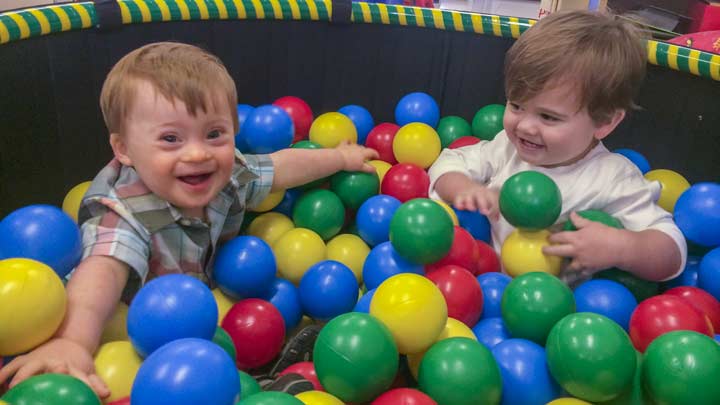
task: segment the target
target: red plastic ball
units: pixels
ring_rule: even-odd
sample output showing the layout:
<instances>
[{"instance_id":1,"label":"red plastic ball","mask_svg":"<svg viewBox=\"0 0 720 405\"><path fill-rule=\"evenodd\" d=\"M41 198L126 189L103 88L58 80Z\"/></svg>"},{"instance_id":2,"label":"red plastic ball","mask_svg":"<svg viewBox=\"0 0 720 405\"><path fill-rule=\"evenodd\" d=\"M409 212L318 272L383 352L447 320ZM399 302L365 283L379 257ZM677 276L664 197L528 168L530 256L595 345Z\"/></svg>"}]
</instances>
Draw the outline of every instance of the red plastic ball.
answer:
<instances>
[{"instance_id":1,"label":"red plastic ball","mask_svg":"<svg viewBox=\"0 0 720 405\"><path fill-rule=\"evenodd\" d=\"M385 175L381 184L381 193L392 196L403 202L416 198L427 198L430 181L428 174L420 167L413 164L405 163L395 165L390 168Z\"/></svg>"},{"instance_id":2,"label":"red plastic ball","mask_svg":"<svg viewBox=\"0 0 720 405\"><path fill-rule=\"evenodd\" d=\"M678 296L684 298L692 305L706 315L710 321L715 332L720 332L720 302L707 292L706 291L696 287L686 286L679 286L671 289L665 292L665 294Z\"/></svg>"},{"instance_id":3,"label":"red plastic ball","mask_svg":"<svg viewBox=\"0 0 720 405\"><path fill-rule=\"evenodd\" d=\"M457 139L451 143L448 147L449 149L453 149L471 145L478 143L482 140L478 138L473 136L464 136Z\"/></svg>"},{"instance_id":4,"label":"red plastic ball","mask_svg":"<svg viewBox=\"0 0 720 405\"><path fill-rule=\"evenodd\" d=\"M643 352L654 339L665 333L678 330L689 330L698 332L714 338L712 326L708 318L683 298L672 295L658 295L644 300L637 306L630 319L629 332L633 344L638 351Z\"/></svg>"},{"instance_id":5,"label":"red plastic ball","mask_svg":"<svg viewBox=\"0 0 720 405\"><path fill-rule=\"evenodd\" d=\"M418 390L409 388L397 388L386 392L377 397L370 405L438 405L432 398Z\"/></svg>"},{"instance_id":6,"label":"red plastic ball","mask_svg":"<svg viewBox=\"0 0 720 405\"><path fill-rule=\"evenodd\" d=\"M279 107L288 113L294 125L294 132L293 143L306 139L307 139L310 127L313 121L313 113L309 105L303 100L297 97L291 96L286 96L278 99L273 102L274 105Z\"/></svg>"},{"instance_id":7,"label":"red plastic ball","mask_svg":"<svg viewBox=\"0 0 720 405\"><path fill-rule=\"evenodd\" d=\"M479 251L476 243L471 234L463 228L458 226L454 226L454 232L453 241L449 252L443 258L436 262L425 267L428 272L449 265L457 265L475 274L475 270L478 259Z\"/></svg>"},{"instance_id":8,"label":"red plastic ball","mask_svg":"<svg viewBox=\"0 0 720 405\"><path fill-rule=\"evenodd\" d=\"M127 397L121 398L111 402L106 403L106 405L131 405L130 401L130 397L129 396Z\"/></svg>"},{"instance_id":9,"label":"red plastic ball","mask_svg":"<svg viewBox=\"0 0 720 405\"><path fill-rule=\"evenodd\" d=\"M376 150L379 155L379 159L384 161L393 165L397 163L392 146L394 138L400 126L392 123L380 123L369 132L365 141L365 146Z\"/></svg>"},{"instance_id":10,"label":"red plastic ball","mask_svg":"<svg viewBox=\"0 0 720 405\"><path fill-rule=\"evenodd\" d=\"M500 260L496 251L488 244L480 240L475 240L478 251L478 258L474 267L476 271L474 275L478 275L490 272L500 272Z\"/></svg>"},{"instance_id":11,"label":"red plastic ball","mask_svg":"<svg viewBox=\"0 0 720 405\"><path fill-rule=\"evenodd\" d=\"M314 366L313 362L306 361L308 362L302 362L296 363L288 367L279 373L278 376L281 376L292 373L301 375L301 376L309 381L313 384L314 390L321 391L325 391L321 384L317 376Z\"/></svg>"},{"instance_id":12,"label":"red plastic ball","mask_svg":"<svg viewBox=\"0 0 720 405\"><path fill-rule=\"evenodd\" d=\"M231 337L236 348L236 366L242 370L247 370L261 366L272 360L281 350L285 335L285 326L281 313L269 302L259 299L252 298L241 300L234 304L223 319L221 326Z\"/></svg>"},{"instance_id":13,"label":"red plastic ball","mask_svg":"<svg viewBox=\"0 0 720 405\"><path fill-rule=\"evenodd\" d=\"M425 276L436 284L446 300L448 311L448 317L456 319L471 328L476 325L482 313L483 305L483 297L482 290L478 281L469 271L461 267L454 265L449 265L430 272Z\"/></svg>"}]
</instances>

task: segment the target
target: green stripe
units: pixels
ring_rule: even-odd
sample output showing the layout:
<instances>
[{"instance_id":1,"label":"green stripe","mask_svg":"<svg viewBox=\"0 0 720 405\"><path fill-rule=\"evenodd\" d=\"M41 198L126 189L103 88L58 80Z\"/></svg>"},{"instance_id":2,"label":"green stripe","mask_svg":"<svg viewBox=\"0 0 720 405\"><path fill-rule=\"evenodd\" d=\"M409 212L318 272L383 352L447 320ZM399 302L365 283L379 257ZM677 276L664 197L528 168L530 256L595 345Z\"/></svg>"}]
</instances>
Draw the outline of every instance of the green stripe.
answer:
<instances>
[{"instance_id":1,"label":"green stripe","mask_svg":"<svg viewBox=\"0 0 720 405\"><path fill-rule=\"evenodd\" d=\"M388 7L387 5L389 16L389 21L391 25L400 25L397 7L393 5L389 5Z\"/></svg>"},{"instance_id":2,"label":"green stripe","mask_svg":"<svg viewBox=\"0 0 720 405\"><path fill-rule=\"evenodd\" d=\"M357 2L352 2L352 6L351 10L352 14L352 19L356 22L361 23L359 22L364 22L363 17L362 10L360 6Z\"/></svg>"},{"instance_id":3,"label":"green stripe","mask_svg":"<svg viewBox=\"0 0 720 405\"><path fill-rule=\"evenodd\" d=\"M298 6L300 11L301 19L304 20L310 20L311 18L309 8L306 0L298 0Z\"/></svg>"},{"instance_id":4,"label":"green stripe","mask_svg":"<svg viewBox=\"0 0 720 405\"><path fill-rule=\"evenodd\" d=\"M189 12L190 16L190 20L199 20L201 17L200 9L199 8L196 1L186 1L186 4L188 7Z\"/></svg>"},{"instance_id":5,"label":"green stripe","mask_svg":"<svg viewBox=\"0 0 720 405\"><path fill-rule=\"evenodd\" d=\"M161 10L157 3L158 2L153 1L151 2L146 2L148 8L150 12L151 20L154 21L164 21Z\"/></svg>"},{"instance_id":6,"label":"green stripe","mask_svg":"<svg viewBox=\"0 0 720 405\"><path fill-rule=\"evenodd\" d=\"M266 19L274 19L281 16L276 16L271 4L268 0L260 0L261 5L263 9Z\"/></svg>"},{"instance_id":7,"label":"green stripe","mask_svg":"<svg viewBox=\"0 0 720 405\"><path fill-rule=\"evenodd\" d=\"M508 17L500 17L500 24L501 32L502 36L508 38L512 38L512 34L510 26L510 21Z\"/></svg>"},{"instance_id":8,"label":"green stripe","mask_svg":"<svg viewBox=\"0 0 720 405\"><path fill-rule=\"evenodd\" d=\"M68 8L64 8L64 9L68 16L71 24L72 29L82 28L82 20L80 15L75 8L71 7L66 7Z\"/></svg>"},{"instance_id":9,"label":"green stripe","mask_svg":"<svg viewBox=\"0 0 720 405\"><path fill-rule=\"evenodd\" d=\"M47 19L49 23L51 28L51 32L57 32L61 31L62 25L56 13L49 8L41 8L40 11Z\"/></svg>"},{"instance_id":10,"label":"green stripe","mask_svg":"<svg viewBox=\"0 0 720 405\"><path fill-rule=\"evenodd\" d=\"M380 24L382 23L382 19L379 7L376 3L370 3L369 6L371 18L372 23Z\"/></svg>"},{"instance_id":11,"label":"green stripe","mask_svg":"<svg viewBox=\"0 0 720 405\"><path fill-rule=\"evenodd\" d=\"M481 18L482 28L482 32L483 34L494 35L492 18L490 16L482 15Z\"/></svg>"},{"instance_id":12,"label":"green stripe","mask_svg":"<svg viewBox=\"0 0 720 405\"><path fill-rule=\"evenodd\" d=\"M228 19L239 19L239 14L237 8L233 2L228 0L224 0L228 15Z\"/></svg>"},{"instance_id":13,"label":"green stripe","mask_svg":"<svg viewBox=\"0 0 720 405\"><path fill-rule=\"evenodd\" d=\"M208 11L209 17L211 19L219 19L220 17L220 13L218 8L214 1L207 1L206 3Z\"/></svg>"},{"instance_id":14,"label":"green stripe","mask_svg":"<svg viewBox=\"0 0 720 405\"><path fill-rule=\"evenodd\" d=\"M142 15L140 10L138 6L135 2L131 1L124 2L128 8L130 15L131 19L131 23L138 23L142 22Z\"/></svg>"},{"instance_id":15,"label":"green stripe","mask_svg":"<svg viewBox=\"0 0 720 405\"><path fill-rule=\"evenodd\" d=\"M453 13L451 12L441 11L444 24L446 30L453 31L460 31L461 27L455 27L455 24L453 18Z\"/></svg>"},{"instance_id":16,"label":"green stripe","mask_svg":"<svg viewBox=\"0 0 720 405\"><path fill-rule=\"evenodd\" d=\"M433 15L432 17L432 12L427 8L422 8L421 11L422 16L425 23L425 26L431 28L436 28L434 22Z\"/></svg>"},{"instance_id":17,"label":"green stripe","mask_svg":"<svg viewBox=\"0 0 720 405\"><path fill-rule=\"evenodd\" d=\"M30 37L38 36L42 33L41 28L39 22L36 17L27 11L24 11L17 14L22 17L25 21L30 31Z\"/></svg>"},{"instance_id":18,"label":"green stripe","mask_svg":"<svg viewBox=\"0 0 720 405\"><path fill-rule=\"evenodd\" d=\"M242 3L245 8L246 12L247 19L257 19L257 15L256 10L253 4L250 0L242 0Z\"/></svg>"},{"instance_id":19,"label":"green stripe","mask_svg":"<svg viewBox=\"0 0 720 405\"><path fill-rule=\"evenodd\" d=\"M689 60L688 58L690 53L690 49L689 48L679 47L678 51L678 55L677 59L678 67L680 70L686 72L690 72L689 64Z\"/></svg>"},{"instance_id":20,"label":"green stripe","mask_svg":"<svg viewBox=\"0 0 720 405\"><path fill-rule=\"evenodd\" d=\"M168 8L170 12L171 20L172 21L181 21L182 19L182 14L178 5L176 1L174 0L168 0L167 3Z\"/></svg>"},{"instance_id":21,"label":"green stripe","mask_svg":"<svg viewBox=\"0 0 720 405\"><path fill-rule=\"evenodd\" d=\"M327 8L324 2L320 1L316 1L316 7L318 11L318 15L320 20L323 21L329 21L330 19L330 13Z\"/></svg>"},{"instance_id":22,"label":"green stripe","mask_svg":"<svg viewBox=\"0 0 720 405\"><path fill-rule=\"evenodd\" d=\"M519 19L520 27L520 34L524 33L530 26L530 20L528 19Z\"/></svg>"},{"instance_id":23,"label":"green stripe","mask_svg":"<svg viewBox=\"0 0 720 405\"><path fill-rule=\"evenodd\" d=\"M668 44L659 42L657 45L656 58L659 65L662 66L667 67L668 65L668 57L667 53L669 48Z\"/></svg>"},{"instance_id":24,"label":"green stripe","mask_svg":"<svg viewBox=\"0 0 720 405\"><path fill-rule=\"evenodd\" d=\"M415 13L405 8L406 14L406 21L408 26L418 26L417 21L417 19Z\"/></svg>"},{"instance_id":25,"label":"green stripe","mask_svg":"<svg viewBox=\"0 0 720 405\"><path fill-rule=\"evenodd\" d=\"M98 19L95 10L94 4L90 3L86 4L81 4L82 7L86 10L89 15L91 19L91 26L95 27L98 23Z\"/></svg>"},{"instance_id":26,"label":"green stripe","mask_svg":"<svg viewBox=\"0 0 720 405\"><path fill-rule=\"evenodd\" d=\"M4 15L0 15L0 22L4 24L9 34L9 41L18 40L20 37L20 32L19 28L15 22L11 18Z\"/></svg>"},{"instance_id":27,"label":"green stripe","mask_svg":"<svg viewBox=\"0 0 720 405\"><path fill-rule=\"evenodd\" d=\"M700 59L699 64L699 72L702 77L712 78L711 73L711 61L713 54L705 52L701 52L699 59Z\"/></svg>"},{"instance_id":28,"label":"green stripe","mask_svg":"<svg viewBox=\"0 0 720 405\"><path fill-rule=\"evenodd\" d=\"M292 10L288 1L284 0L279 1L283 17L283 19L291 20L293 19Z\"/></svg>"},{"instance_id":29,"label":"green stripe","mask_svg":"<svg viewBox=\"0 0 720 405\"><path fill-rule=\"evenodd\" d=\"M474 31L472 23L471 15L463 13L461 16L462 23L465 30L465 31L472 32Z\"/></svg>"}]
</instances>

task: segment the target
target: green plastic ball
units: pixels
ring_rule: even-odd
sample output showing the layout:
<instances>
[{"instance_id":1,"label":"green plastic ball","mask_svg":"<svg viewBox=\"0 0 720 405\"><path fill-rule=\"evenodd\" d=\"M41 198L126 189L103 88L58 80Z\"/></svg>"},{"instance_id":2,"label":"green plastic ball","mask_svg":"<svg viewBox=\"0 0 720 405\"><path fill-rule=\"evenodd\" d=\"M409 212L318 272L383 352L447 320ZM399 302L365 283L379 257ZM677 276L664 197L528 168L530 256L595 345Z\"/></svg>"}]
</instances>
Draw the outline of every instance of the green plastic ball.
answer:
<instances>
[{"instance_id":1,"label":"green plastic ball","mask_svg":"<svg viewBox=\"0 0 720 405\"><path fill-rule=\"evenodd\" d=\"M304 405L303 402L292 395L284 392L274 391L263 391L247 397L245 397L235 404L237 405Z\"/></svg>"},{"instance_id":2,"label":"green plastic ball","mask_svg":"<svg viewBox=\"0 0 720 405\"><path fill-rule=\"evenodd\" d=\"M569 287L553 275L543 272L529 272L514 278L507 286L503 294L501 305L501 313L507 329L513 337L527 339L544 346L547 337L554 325L565 316L574 312L576 308L573 294Z\"/></svg>"},{"instance_id":3,"label":"green plastic ball","mask_svg":"<svg viewBox=\"0 0 720 405\"><path fill-rule=\"evenodd\" d=\"M562 197L559 189L554 181L546 175L536 171L524 171L516 174L507 179L501 189L499 199L500 210L505 219L514 226L526 230L539 230L547 228L554 224L560 215L562 203Z\"/></svg>"},{"instance_id":4,"label":"green plastic ball","mask_svg":"<svg viewBox=\"0 0 720 405\"><path fill-rule=\"evenodd\" d=\"M615 268L604 270L593 275L593 279L605 279L617 282L628 288L635 297L638 303L653 296L658 295L659 291L659 283L641 279L631 273Z\"/></svg>"},{"instance_id":5,"label":"green plastic ball","mask_svg":"<svg viewBox=\"0 0 720 405\"><path fill-rule=\"evenodd\" d=\"M345 402L365 403L388 389L391 385L398 371L399 357L398 351L390 331L377 319L366 313L350 312L336 317L326 324L320 332L314 346L313 359L317 376L325 390Z\"/></svg>"},{"instance_id":6,"label":"green plastic ball","mask_svg":"<svg viewBox=\"0 0 720 405\"><path fill-rule=\"evenodd\" d=\"M353 172L341 171L331 177L331 190L336 193L346 208L356 210L369 198L378 194L379 186L379 179L377 173Z\"/></svg>"},{"instance_id":7,"label":"green plastic ball","mask_svg":"<svg viewBox=\"0 0 720 405\"><path fill-rule=\"evenodd\" d=\"M440 138L442 148L447 148L452 142L461 137L466 136L472 136L472 129L469 123L463 118L456 116L445 116L438 122L437 132Z\"/></svg>"},{"instance_id":8,"label":"green plastic ball","mask_svg":"<svg viewBox=\"0 0 720 405\"><path fill-rule=\"evenodd\" d=\"M455 337L441 340L433 345L425 354L420 364L418 374L418 381L420 389L434 399L437 403L457 405L496 404L500 403L502 391L502 384L500 371L495 360L490 351L484 345L473 339L462 337Z\"/></svg>"},{"instance_id":9,"label":"green plastic ball","mask_svg":"<svg viewBox=\"0 0 720 405\"><path fill-rule=\"evenodd\" d=\"M547 339L546 350L549 370L557 382L568 392L578 398L591 402L597 402L610 400L620 395L631 386L636 370L636 352L628 335L617 323L602 315L584 312L569 315L558 322L552 329Z\"/></svg>"},{"instance_id":10,"label":"green plastic ball","mask_svg":"<svg viewBox=\"0 0 720 405\"><path fill-rule=\"evenodd\" d=\"M310 149L322 149L321 145L315 142L308 140L301 140L291 145L291 148ZM329 179L326 178L322 178L310 182L300 186L298 188L302 190L308 190L313 189L318 187L324 183Z\"/></svg>"},{"instance_id":11,"label":"green plastic ball","mask_svg":"<svg viewBox=\"0 0 720 405\"><path fill-rule=\"evenodd\" d=\"M443 207L430 199L418 198L403 203L397 210L391 219L389 237L392 245L401 256L414 263L425 264L436 262L445 256L449 251L453 242L454 232L453 222Z\"/></svg>"},{"instance_id":12,"label":"green plastic ball","mask_svg":"<svg viewBox=\"0 0 720 405\"><path fill-rule=\"evenodd\" d=\"M472 121L472 131L473 135L484 140L493 140L496 135L503 130L503 118L506 106L497 104L490 104L477 111Z\"/></svg>"},{"instance_id":13,"label":"green plastic ball","mask_svg":"<svg viewBox=\"0 0 720 405\"><path fill-rule=\"evenodd\" d=\"M591 210L578 211L577 214L584 218L592 221L599 222L605 225L615 228L620 229L624 228L622 224L619 220L603 211L599 210ZM565 231L576 231L577 229L569 218L565 223L563 229Z\"/></svg>"},{"instance_id":14,"label":"green plastic ball","mask_svg":"<svg viewBox=\"0 0 720 405\"><path fill-rule=\"evenodd\" d=\"M648 399L642 384L642 371L643 357L642 353L636 351L636 369L631 386L618 396L611 400L598 403L598 405L644 405L650 403L650 400Z\"/></svg>"},{"instance_id":15,"label":"green plastic ball","mask_svg":"<svg viewBox=\"0 0 720 405\"><path fill-rule=\"evenodd\" d=\"M262 391L262 389L258 383L253 377L246 373L240 370L238 370L240 381L240 387L241 385L240 394L240 400Z\"/></svg>"},{"instance_id":16,"label":"green plastic ball","mask_svg":"<svg viewBox=\"0 0 720 405\"><path fill-rule=\"evenodd\" d=\"M78 379L69 375L52 373L33 376L20 383L8 391L1 399L12 405L37 405L41 404L54 405L99 405L102 403L89 386Z\"/></svg>"},{"instance_id":17,"label":"green plastic ball","mask_svg":"<svg viewBox=\"0 0 720 405\"><path fill-rule=\"evenodd\" d=\"M673 331L660 336L651 343L646 350L643 366L643 374L644 384L650 397L658 404L691 404L695 405L720 403L720 347L712 338L693 331Z\"/></svg>"},{"instance_id":18,"label":"green plastic ball","mask_svg":"<svg viewBox=\"0 0 720 405\"><path fill-rule=\"evenodd\" d=\"M314 231L326 241L336 235L342 228L345 220L345 208L339 197L331 191L322 189L316 189L303 194L297 201L293 209L293 222L297 228L306 228Z\"/></svg>"},{"instance_id":19,"label":"green plastic ball","mask_svg":"<svg viewBox=\"0 0 720 405\"><path fill-rule=\"evenodd\" d=\"M216 330L212 340L213 342L222 348L230 355L231 359L236 359L236 349L234 343L229 335L225 330L220 327L216 327Z\"/></svg>"}]
</instances>

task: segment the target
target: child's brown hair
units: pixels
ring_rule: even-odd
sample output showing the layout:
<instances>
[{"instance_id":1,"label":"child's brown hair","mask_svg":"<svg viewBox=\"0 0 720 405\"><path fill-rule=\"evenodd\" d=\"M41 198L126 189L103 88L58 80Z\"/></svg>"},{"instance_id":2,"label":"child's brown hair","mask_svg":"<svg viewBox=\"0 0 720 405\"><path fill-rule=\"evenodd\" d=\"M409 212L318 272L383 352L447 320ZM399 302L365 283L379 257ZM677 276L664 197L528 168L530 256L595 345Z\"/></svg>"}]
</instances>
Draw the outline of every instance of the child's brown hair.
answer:
<instances>
[{"instance_id":1,"label":"child's brown hair","mask_svg":"<svg viewBox=\"0 0 720 405\"><path fill-rule=\"evenodd\" d=\"M635 107L634 101L645 73L646 65L646 46L643 37L634 26L610 15L587 11L556 12L542 19L520 36L507 53L505 61L505 82L506 96L509 101L522 103L534 97L548 86L555 87L570 82L576 85L580 111L585 107L596 124L607 123L617 109L629 110Z\"/></svg>"},{"instance_id":2,"label":"child's brown hair","mask_svg":"<svg viewBox=\"0 0 720 405\"><path fill-rule=\"evenodd\" d=\"M238 119L236 114L237 94L234 82L220 60L215 56L196 46L181 43L159 42L146 45L135 50L121 58L111 70L106 79L101 92L100 103L106 125L110 133L122 133L125 121L134 101L138 80L148 81L159 94L171 101L180 100L185 104L189 113L194 115L198 109L206 112L215 102L226 102L232 113L235 132L238 128Z\"/></svg>"}]
</instances>

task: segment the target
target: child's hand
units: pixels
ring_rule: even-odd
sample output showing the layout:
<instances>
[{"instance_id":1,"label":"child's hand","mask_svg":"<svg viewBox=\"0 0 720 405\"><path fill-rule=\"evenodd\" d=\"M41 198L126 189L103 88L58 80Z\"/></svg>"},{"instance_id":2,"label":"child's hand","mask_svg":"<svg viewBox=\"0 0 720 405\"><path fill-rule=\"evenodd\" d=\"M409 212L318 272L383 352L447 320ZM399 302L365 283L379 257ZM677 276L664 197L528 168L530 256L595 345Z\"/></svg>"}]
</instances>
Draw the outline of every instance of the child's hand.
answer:
<instances>
[{"instance_id":1,"label":"child's hand","mask_svg":"<svg viewBox=\"0 0 720 405\"><path fill-rule=\"evenodd\" d=\"M491 189L479 184L473 184L471 187L458 193L452 203L454 207L460 210L477 211L495 221L499 220L499 193L495 190Z\"/></svg>"},{"instance_id":2,"label":"child's hand","mask_svg":"<svg viewBox=\"0 0 720 405\"><path fill-rule=\"evenodd\" d=\"M375 168L366 162L369 160L377 159L379 156L377 151L357 144L344 141L339 144L335 149L340 153L344 161L344 166L342 170L347 171L360 171L370 173L375 173Z\"/></svg>"},{"instance_id":3,"label":"child's hand","mask_svg":"<svg viewBox=\"0 0 720 405\"><path fill-rule=\"evenodd\" d=\"M570 258L569 270L582 271L594 272L615 266L619 261L622 250L624 231L579 216L576 212L572 212L569 217L578 231L567 231L555 233L548 238L551 245L542 248L545 254Z\"/></svg>"},{"instance_id":4,"label":"child's hand","mask_svg":"<svg viewBox=\"0 0 720 405\"><path fill-rule=\"evenodd\" d=\"M107 386L95 372L93 356L81 345L71 340L63 338L54 338L25 355L18 356L0 370L0 384L14 374L14 377L10 383L11 388L31 376L46 373L56 373L67 374L79 379L93 389L100 398L105 398L109 396L110 392Z\"/></svg>"}]
</instances>

